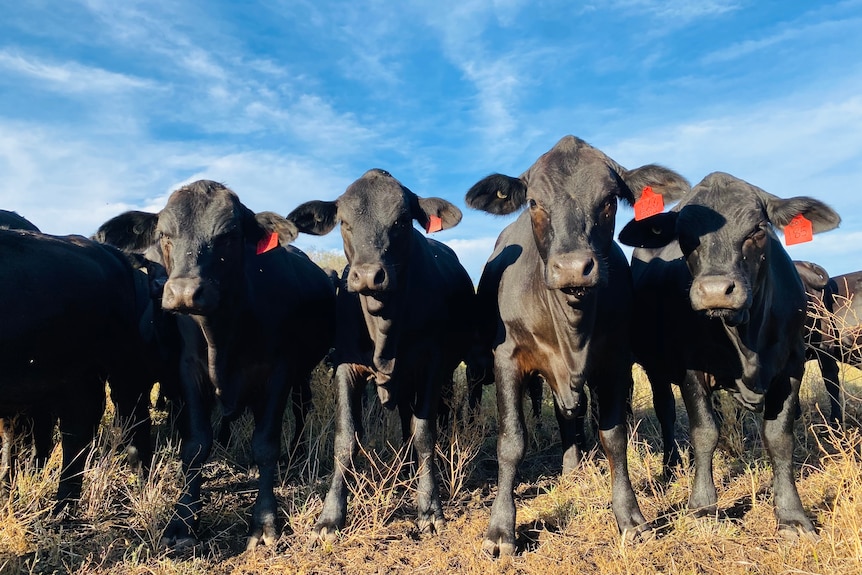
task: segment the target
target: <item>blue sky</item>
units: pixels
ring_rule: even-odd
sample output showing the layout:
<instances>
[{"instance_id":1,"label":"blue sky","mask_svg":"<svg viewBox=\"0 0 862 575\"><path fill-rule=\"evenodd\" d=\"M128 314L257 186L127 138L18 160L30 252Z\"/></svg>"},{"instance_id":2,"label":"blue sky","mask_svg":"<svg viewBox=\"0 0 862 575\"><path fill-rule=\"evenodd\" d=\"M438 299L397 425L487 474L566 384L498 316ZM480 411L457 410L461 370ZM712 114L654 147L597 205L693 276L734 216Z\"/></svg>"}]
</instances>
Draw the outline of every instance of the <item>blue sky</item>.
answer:
<instances>
[{"instance_id":1,"label":"blue sky","mask_svg":"<svg viewBox=\"0 0 862 575\"><path fill-rule=\"evenodd\" d=\"M0 207L18 211L49 233L90 235L101 222L127 209L161 209L170 190L201 177L225 182L251 209L284 213L309 199L334 199L369 167L385 168L420 196L443 196L464 209L461 225L435 235L455 248L475 279L507 221L464 208L463 195L472 184L493 171L517 176L566 133L582 137L628 168L656 161L677 170L694 183L715 169L729 172L779 196L812 195L832 205L844 218L840 228L788 249L792 257L820 262L834 275L862 268L862 0L827 2L760 0L614 0L578 2L567 0L437 0L433 2L279 0L232 2L34 0L6 4L0 29ZM299 247L340 250L340 233L321 238L301 237ZM617 228L633 216L632 209L621 208Z\"/></svg>"}]
</instances>

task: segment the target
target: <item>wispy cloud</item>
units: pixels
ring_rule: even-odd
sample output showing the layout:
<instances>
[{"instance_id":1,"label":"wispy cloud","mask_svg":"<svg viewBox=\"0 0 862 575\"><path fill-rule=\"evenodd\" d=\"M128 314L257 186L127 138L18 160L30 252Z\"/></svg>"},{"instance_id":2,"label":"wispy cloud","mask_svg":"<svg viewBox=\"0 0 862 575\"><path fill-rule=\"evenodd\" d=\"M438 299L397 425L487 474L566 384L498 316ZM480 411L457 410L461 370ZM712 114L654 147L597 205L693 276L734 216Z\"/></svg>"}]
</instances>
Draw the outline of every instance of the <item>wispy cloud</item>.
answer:
<instances>
[{"instance_id":1,"label":"wispy cloud","mask_svg":"<svg viewBox=\"0 0 862 575\"><path fill-rule=\"evenodd\" d=\"M7 72L40 82L42 86L60 91L80 94L90 92L112 92L155 88L156 84L147 79L110 71L101 68L86 66L76 62L52 62L25 55L7 49L0 51L0 68Z\"/></svg>"},{"instance_id":2,"label":"wispy cloud","mask_svg":"<svg viewBox=\"0 0 862 575\"><path fill-rule=\"evenodd\" d=\"M602 5L606 8L634 15L647 15L664 20L673 28L697 19L725 14L741 9L741 3L734 0L612 0Z\"/></svg>"},{"instance_id":3,"label":"wispy cloud","mask_svg":"<svg viewBox=\"0 0 862 575\"><path fill-rule=\"evenodd\" d=\"M756 39L747 40L732 45L728 47L705 55L701 60L703 64L713 64L727 62L771 48L775 46L801 40L810 41L812 36L821 36L826 37L837 34L855 33L862 25L862 19L845 19L837 21L828 21L789 27Z\"/></svg>"}]
</instances>

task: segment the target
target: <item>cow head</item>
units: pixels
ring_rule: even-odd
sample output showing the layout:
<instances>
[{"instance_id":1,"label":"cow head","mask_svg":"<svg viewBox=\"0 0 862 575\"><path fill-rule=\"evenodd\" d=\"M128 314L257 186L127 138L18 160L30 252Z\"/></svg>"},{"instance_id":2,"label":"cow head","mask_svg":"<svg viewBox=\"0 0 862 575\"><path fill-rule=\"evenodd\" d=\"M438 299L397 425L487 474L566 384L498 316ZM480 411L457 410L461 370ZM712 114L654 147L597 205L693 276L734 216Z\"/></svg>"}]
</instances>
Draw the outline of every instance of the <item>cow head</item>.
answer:
<instances>
[{"instance_id":1,"label":"cow head","mask_svg":"<svg viewBox=\"0 0 862 575\"><path fill-rule=\"evenodd\" d=\"M840 222L839 216L824 203L809 197L782 199L744 181L724 173L712 173L696 186L683 202L672 211L627 224L620 234L620 241L633 247L656 248L677 241L693 279L690 291L690 298L693 309L721 318L731 325L746 321L757 286L762 285L761 276L766 263L775 253L783 250L772 227L785 228L796 215L804 215L812 224L812 232L817 233L835 228Z\"/></svg>"},{"instance_id":2,"label":"cow head","mask_svg":"<svg viewBox=\"0 0 862 575\"><path fill-rule=\"evenodd\" d=\"M159 213L127 212L110 220L101 226L95 237L125 251L144 253L148 259L163 264L167 278L151 279L163 283L162 308L170 311L198 315L208 315L225 304L225 298L230 297L242 288L244 258L255 253L257 245L271 233L278 233L278 243L286 244L296 238L296 229L280 216L267 211L256 215L241 203L235 193L216 181L200 180L180 188L171 194L165 207Z\"/></svg>"},{"instance_id":3,"label":"cow head","mask_svg":"<svg viewBox=\"0 0 862 575\"><path fill-rule=\"evenodd\" d=\"M639 197L644 187L649 186L675 200L690 189L688 182L673 171L654 165L627 170L587 143L572 136L566 136L518 178L497 174L489 176L475 184L466 194L466 202L470 207L494 214L508 214L528 205L536 246L543 263L544 280L548 289L561 291L574 304L606 280L605 258L613 241L617 205L619 198L632 205Z\"/></svg>"},{"instance_id":4,"label":"cow head","mask_svg":"<svg viewBox=\"0 0 862 575\"><path fill-rule=\"evenodd\" d=\"M412 222L416 221L429 232L454 227L461 220L461 212L456 206L440 198L424 198L417 196L384 170L371 169L348 187L344 193L334 201L310 201L299 206L286 216L301 232L324 236L340 223L345 255L349 265L346 283L348 291L370 297L369 309L372 313L383 307L389 295L396 292L399 283L408 269L410 247L414 237ZM375 308L374 300L381 308Z\"/></svg>"}]
</instances>

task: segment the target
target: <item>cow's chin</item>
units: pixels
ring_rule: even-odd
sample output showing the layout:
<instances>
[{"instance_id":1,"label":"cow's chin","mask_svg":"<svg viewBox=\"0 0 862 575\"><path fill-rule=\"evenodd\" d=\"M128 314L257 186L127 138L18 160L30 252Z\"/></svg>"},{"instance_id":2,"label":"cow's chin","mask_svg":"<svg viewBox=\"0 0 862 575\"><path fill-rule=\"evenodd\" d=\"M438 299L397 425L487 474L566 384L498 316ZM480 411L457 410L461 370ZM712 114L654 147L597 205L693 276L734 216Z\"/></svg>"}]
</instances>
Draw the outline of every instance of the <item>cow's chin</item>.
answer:
<instances>
[{"instance_id":1,"label":"cow's chin","mask_svg":"<svg viewBox=\"0 0 862 575\"><path fill-rule=\"evenodd\" d=\"M387 307L387 304L389 299L387 294L383 292L371 292L362 294L364 301L364 308L371 316L382 316Z\"/></svg>"},{"instance_id":2,"label":"cow's chin","mask_svg":"<svg viewBox=\"0 0 862 575\"><path fill-rule=\"evenodd\" d=\"M713 308L713 309L704 310L707 316L714 319L721 319L727 326L734 327L747 322L749 318L749 313L748 309Z\"/></svg>"}]
</instances>

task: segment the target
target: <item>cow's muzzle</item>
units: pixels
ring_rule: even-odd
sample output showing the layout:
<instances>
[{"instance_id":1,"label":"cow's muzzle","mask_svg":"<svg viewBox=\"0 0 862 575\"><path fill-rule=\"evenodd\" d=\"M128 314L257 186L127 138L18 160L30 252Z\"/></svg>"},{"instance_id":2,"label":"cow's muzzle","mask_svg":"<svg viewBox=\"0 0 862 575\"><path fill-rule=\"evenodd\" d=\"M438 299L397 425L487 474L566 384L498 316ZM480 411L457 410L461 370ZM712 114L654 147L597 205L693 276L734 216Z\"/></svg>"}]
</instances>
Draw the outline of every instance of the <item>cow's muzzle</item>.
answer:
<instances>
[{"instance_id":1,"label":"cow's muzzle","mask_svg":"<svg viewBox=\"0 0 862 575\"><path fill-rule=\"evenodd\" d=\"M372 295L392 289L394 286L394 277L382 263L371 263L367 264L351 265L347 279L347 285L348 291L358 293L365 295Z\"/></svg>"},{"instance_id":2,"label":"cow's muzzle","mask_svg":"<svg viewBox=\"0 0 862 575\"><path fill-rule=\"evenodd\" d=\"M201 315L206 315L214 311L218 305L219 297L218 289L213 283L204 281L198 278L169 278L164 285L162 296L162 308L171 312Z\"/></svg>"},{"instance_id":3,"label":"cow's muzzle","mask_svg":"<svg viewBox=\"0 0 862 575\"><path fill-rule=\"evenodd\" d=\"M714 312L710 315L728 316L739 312L748 307L748 289L739 281L731 277L722 275L709 275L695 278L692 283L690 293L692 308L697 311Z\"/></svg>"},{"instance_id":4,"label":"cow's muzzle","mask_svg":"<svg viewBox=\"0 0 862 575\"><path fill-rule=\"evenodd\" d=\"M600 278L600 265L594 253L588 249L549 256L546 267L545 276L546 285L550 289L557 289L562 290L568 295L574 295L578 294L585 295L587 290L598 285Z\"/></svg>"}]
</instances>

